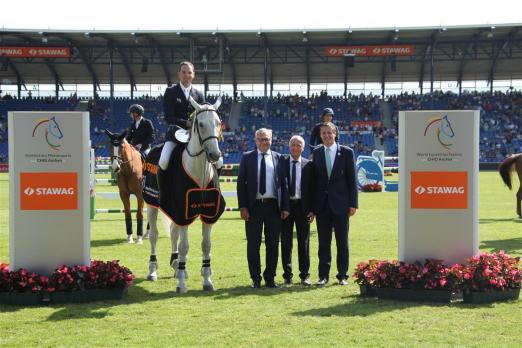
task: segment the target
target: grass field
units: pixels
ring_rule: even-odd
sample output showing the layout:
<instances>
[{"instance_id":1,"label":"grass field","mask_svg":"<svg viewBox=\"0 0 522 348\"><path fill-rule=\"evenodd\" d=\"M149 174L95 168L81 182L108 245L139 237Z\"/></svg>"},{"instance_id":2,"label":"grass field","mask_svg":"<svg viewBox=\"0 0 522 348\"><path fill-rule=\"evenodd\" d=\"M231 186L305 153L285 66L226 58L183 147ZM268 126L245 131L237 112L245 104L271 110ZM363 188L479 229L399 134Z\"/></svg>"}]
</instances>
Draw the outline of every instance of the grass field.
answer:
<instances>
[{"instance_id":1,"label":"grass field","mask_svg":"<svg viewBox=\"0 0 522 348\"><path fill-rule=\"evenodd\" d=\"M176 282L169 267L170 240L163 231L158 243L159 281L146 282L149 250L148 240L142 246L123 243L125 235L122 214L98 214L91 225L91 258L104 260L119 259L135 273L136 281L123 301L113 301L28 308L0 305L0 345L12 347L42 346L57 347L104 347L127 346L157 347L170 346L400 346L493 346L520 347L522 340L522 301L477 306L458 303L443 305L411 303L358 298L358 288L351 282L347 288L332 284L324 288L295 286L276 289L250 289L246 257L246 243L243 224L237 212L224 214L213 230L212 261L216 291L212 293L203 293L199 274L201 262L200 242L201 235L198 223L192 227L188 267L188 294L180 295L175 293ZM372 258L397 258L397 193L368 193L360 195L360 208L350 225L350 270L360 261ZM515 219L515 195L504 187L496 172L480 172L480 250L503 250L513 255L522 255L522 224ZM0 261L8 262L8 180L6 174L0 174ZM317 235L314 223L311 238L311 269L313 282L317 281ZM120 207L120 201L106 201L99 199L96 204L98 208ZM235 190L235 184L224 184L224 191ZM115 190L109 186L97 186L98 191ZM227 206L237 206L236 199L227 199ZM294 268L297 263L297 251L294 245ZM279 264L277 281L281 282L281 268Z\"/></svg>"}]
</instances>

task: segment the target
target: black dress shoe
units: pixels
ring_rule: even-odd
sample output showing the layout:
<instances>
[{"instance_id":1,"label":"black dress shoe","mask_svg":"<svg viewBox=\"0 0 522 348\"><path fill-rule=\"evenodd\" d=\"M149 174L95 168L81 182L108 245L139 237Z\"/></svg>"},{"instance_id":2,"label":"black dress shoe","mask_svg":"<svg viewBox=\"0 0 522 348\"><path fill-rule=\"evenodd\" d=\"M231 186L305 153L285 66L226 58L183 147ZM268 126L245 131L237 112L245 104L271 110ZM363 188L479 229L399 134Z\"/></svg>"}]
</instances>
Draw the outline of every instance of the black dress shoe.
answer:
<instances>
[{"instance_id":1,"label":"black dress shoe","mask_svg":"<svg viewBox=\"0 0 522 348\"><path fill-rule=\"evenodd\" d=\"M257 288L261 288L261 284L260 280L253 280L253 283L252 281L251 287L257 289Z\"/></svg>"},{"instance_id":2,"label":"black dress shoe","mask_svg":"<svg viewBox=\"0 0 522 348\"><path fill-rule=\"evenodd\" d=\"M269 288L278 288L278 286L275 282L274 280L266 280L265 283L266 287Z\"/></svg>"}]
</instances>

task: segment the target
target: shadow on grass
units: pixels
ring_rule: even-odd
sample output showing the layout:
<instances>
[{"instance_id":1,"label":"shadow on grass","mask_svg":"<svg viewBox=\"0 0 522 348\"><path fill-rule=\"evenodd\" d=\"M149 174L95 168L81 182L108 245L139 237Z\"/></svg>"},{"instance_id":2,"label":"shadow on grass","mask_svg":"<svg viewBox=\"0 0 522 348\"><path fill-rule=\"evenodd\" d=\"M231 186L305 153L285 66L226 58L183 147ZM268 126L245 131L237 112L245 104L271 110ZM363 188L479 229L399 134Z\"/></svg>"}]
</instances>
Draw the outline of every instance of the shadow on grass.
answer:
<instances>
[{"instance_id":1,"label":"shadow on grass","mask_svg":"<svg viewBox=\"0 0 522 348\"><path fill-rule=\"evenodd\" d=\"M445 303L427 302L415 302L388 300L351 295L343 298L348 302L328 307L314 308L303 311L294 312L292 315L297 316L332 317L367 317L378 313L389 312L415 307L429 307L448 308L471 309L480 309L493 307L492 303L480 304L471 304L460 302Z\"/></svg>"},{"instance_id":2,"label":"shadow on grass","mask_svg":"<svg viewBox=\"0 0 522 348\"><path fill-rule=\"evenodd\" d=\"M480 249L493 249L497 251L504 250L507 254L522 250L522 238L512 238L508 239L490 240L482 241L480 245Z\"/></svg>"},{"instance_id":3,"label":"shadow on grass","mask_svg":"<svg viewBox=\"0 0 522 348\"><path fill-rule=\"evenodd\" d=\"M110 239L96 240L91 240L91 246L92 248L99 247L104 247L122 244L127 244L126 241L125 237L121 237L123 238Z\"/></svg>"},{"instance_id":4,"label":"shadow on grass","mask_svg":"<svg viewBox=\"0 0 522 348\"><path fill-rule=\"evenodd\" d=\"M270 289L266 288L252 289L249 285L218 289L212 292L204 291L200 288L190 288L186 294L179 294L174 290L163 292L151 292L138 285L146 280L142 278L137 278L134 285L129 289L129 293L120 300L96 301L96 302L73 304L61 304L51 305L48 307L58 309L47 318L48 321L56 321L91 318L99 319L111 315L109 308L113 306L131 305L131 304L172 299L195 298L203 297L221 300L235 298L242 296L278 296L283 293L308 291L316 289L316 287L305 287L298 285L286 288ZM7 310L16 311L25 307L19 307L5 306Z\"/></svg>"},{"instance_id":5,"label":"shadow on grass","mask_svg":"<svg viewBox=\"0 0 522 348\"><path fill-rule=\"evenodd\" d=\"M479 219L479 224L497 223L500 222L515 222L522 223L522 219L516 218L518 217L514 217L512 218L499 218Z\"/></svg>"},{"instance_id":6,"label":"shadow on grass","mask_svg":"<svg viewBox=\"0 0 522 348\"><path fill-rule=\"evenodd\" d=\"M420 305L426 305L426 303L406 302L402 302L387 300L381 300L374 298L369 298L353 295L345 298L347 302L328 307L318 307L292 313L293 315L298 316L331 317L366 317L378 313L389 312ZM448 306L444 304L432 304L436 306Z\"/></svg>"}]
</instances>

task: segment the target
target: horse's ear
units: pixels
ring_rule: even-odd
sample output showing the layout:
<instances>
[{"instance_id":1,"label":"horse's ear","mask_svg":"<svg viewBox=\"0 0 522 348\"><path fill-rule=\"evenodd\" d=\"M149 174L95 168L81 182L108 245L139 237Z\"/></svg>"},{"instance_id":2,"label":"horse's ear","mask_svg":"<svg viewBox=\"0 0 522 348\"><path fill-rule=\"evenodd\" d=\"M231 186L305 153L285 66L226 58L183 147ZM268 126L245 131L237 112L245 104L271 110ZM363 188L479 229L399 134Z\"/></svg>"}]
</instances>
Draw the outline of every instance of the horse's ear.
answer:
<instances>
[{"instance_id":1,"label":"horse's ear","mask_svg":"<svg viewBox=\"0 0 522 348\"><path fill-rule=\"evenodd\" d=\"M127 134L127 130L124 130L120 136L119 135L120 139L126 138L125 137Z\"/></svg>"},{"instance_id":2,"label":"horse's ear","mask_svg":"<svg viewBox=\"0 0 522 348\"><path fill-rule=\"evenodd\" d=\"M213 106L214 109L217 110L218 110L218 109L220 106L222 102L222 100L221 95L216 101L214 105Z\"/></svg>"},{"instance_id":3,"label":"horse's ear","mask_svg":"<svg viewBox=\"0 0 522 348\"><path fill-rule=\"evenodd\" d=\"M106 132L104 133L110 137L113 136L113 132L112 134L108 129L103 130Z\"/></svg>"},{"instance_id":4,"label":"horse's ear","mask_svg":"<svg viewBox=\"0 0 522 348\"><path fill-rule=\"evenodd\" d=\"M201 108L201 106L191 97L189 97L189 101L190 103L194 108L196 112L199 112Z\"/></svg>"}]
</instances>

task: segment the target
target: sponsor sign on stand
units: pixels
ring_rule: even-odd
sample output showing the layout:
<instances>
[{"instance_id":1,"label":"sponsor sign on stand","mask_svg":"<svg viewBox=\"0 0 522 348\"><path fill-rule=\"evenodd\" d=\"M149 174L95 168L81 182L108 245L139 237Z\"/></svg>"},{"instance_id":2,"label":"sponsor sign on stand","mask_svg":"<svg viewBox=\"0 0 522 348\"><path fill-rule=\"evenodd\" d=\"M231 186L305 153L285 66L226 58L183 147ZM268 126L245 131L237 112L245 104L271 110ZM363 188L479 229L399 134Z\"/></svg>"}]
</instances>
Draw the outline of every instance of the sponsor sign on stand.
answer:
<instances>
[{"instance_id":1,"label":"sponsor sign on stand","mask_svg":"<svg viewBox=\"0 0 522 348\"><path fill-rule=\"evenodd\" d=\"M399 259L408 262L430 258L443 260L448 264L464 261L478 252L478 231L479 115L479 111L400 111L399 116L399 183Z\"/></svg>"},{"instance_id":2,"label":"sponsor sign on stand","mask_svg":"<svg viewBox=\"0 0 522 348\"><path fill-rule=\"evenodd\" d=\"M63 264L89 264L90 260L89 180L89 114L85 112L8 112L9 150L10 216L9 226L10 238L10 267L14 269L23 268L44 274L50 274L54 269Z\"/></svg>"}]
</instances>

